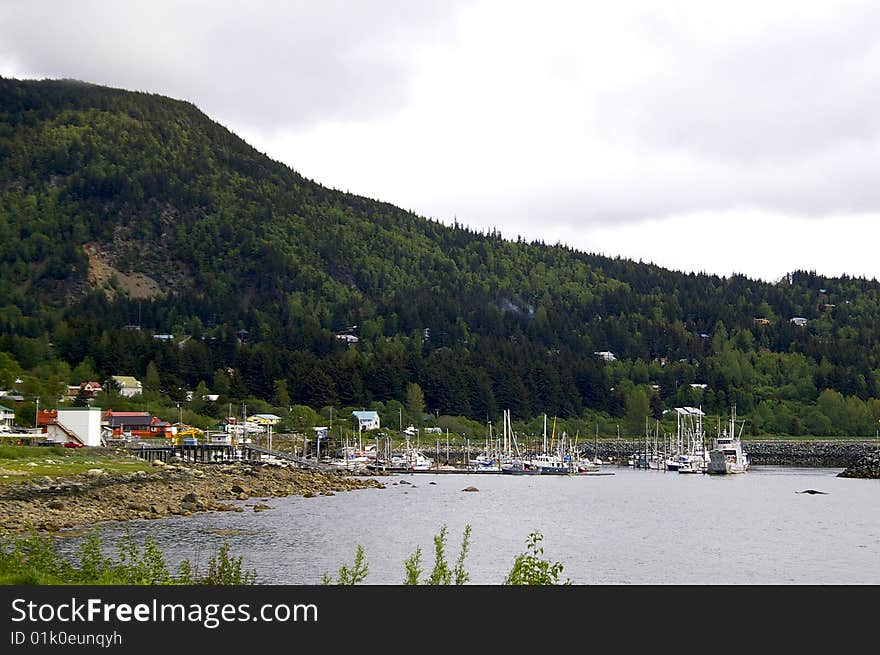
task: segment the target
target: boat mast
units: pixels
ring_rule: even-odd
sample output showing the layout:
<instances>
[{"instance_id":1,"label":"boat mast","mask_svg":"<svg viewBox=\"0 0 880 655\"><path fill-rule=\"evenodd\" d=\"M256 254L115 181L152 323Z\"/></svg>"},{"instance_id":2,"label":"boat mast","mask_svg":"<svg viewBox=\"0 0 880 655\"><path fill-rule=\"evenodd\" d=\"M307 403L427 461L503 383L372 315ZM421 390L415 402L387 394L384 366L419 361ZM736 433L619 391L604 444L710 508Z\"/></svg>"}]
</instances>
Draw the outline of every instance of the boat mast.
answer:
<instances>
[{"instance_id":1,"label":"boat mast","mask_svg":"<svg viewBox=\"0 0 880 655\"><path fill-rule=\"evenodd\" d=\"M547 416L544 412L543 421L543 448L542 452L546 454L547 452Z\"/></svg>"}]
</instances>

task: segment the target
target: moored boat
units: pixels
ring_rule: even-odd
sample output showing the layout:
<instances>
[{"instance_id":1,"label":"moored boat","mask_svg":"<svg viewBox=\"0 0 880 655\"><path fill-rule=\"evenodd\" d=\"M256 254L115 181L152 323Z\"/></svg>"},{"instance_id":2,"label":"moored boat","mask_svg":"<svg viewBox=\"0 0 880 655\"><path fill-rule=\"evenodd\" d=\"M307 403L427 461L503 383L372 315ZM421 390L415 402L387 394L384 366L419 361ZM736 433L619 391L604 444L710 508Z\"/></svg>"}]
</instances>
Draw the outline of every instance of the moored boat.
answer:
<instances>
[{"instance_id":1,"label":"moored boat","mask_svg":"<svg viewBox=\"0 0 880 655\"><path fill-rule=\"evenodd\" d=\"M744 473L750 468L750 464L747 453L742 450L741 434L745 423L740 424L739 434L736 430L736 411L734 406L730 419L729 426L722 431L720 429L713 448L709 452L709 460L706 472L710 474L729 474Z\"/></svg>"}]
</instances>

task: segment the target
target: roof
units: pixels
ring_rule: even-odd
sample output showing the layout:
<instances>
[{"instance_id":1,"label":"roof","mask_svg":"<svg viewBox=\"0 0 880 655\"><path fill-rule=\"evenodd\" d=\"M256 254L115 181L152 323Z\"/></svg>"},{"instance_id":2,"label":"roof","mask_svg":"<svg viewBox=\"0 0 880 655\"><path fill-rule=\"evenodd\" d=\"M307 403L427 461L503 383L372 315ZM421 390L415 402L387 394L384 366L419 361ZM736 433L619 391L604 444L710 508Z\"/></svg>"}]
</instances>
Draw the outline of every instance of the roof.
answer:
<instances>
[{"instance_id":1,"label":"roof","mask_svg":"<svg viewBox=\"0 0 880 655\"><path fill-rule=\"evenodd\" d=\"M361 420L373 420L379 418L378 412L374 411L353 411L352 414L355 417Z\"/></svg>"},{"instance_id":2,"label":"roof","mask_svg":"<svg viewBox=\"0 0 880 655\"><path fill-rule=\"evenodd\" d=\"M112 379L116 382L125 387L137 387L142 385L135 377L131 376L112 376Z\"/></svg>"},{"instance_id":3,"label":"roof","mask_svg":"<svg viewBox=\"0 0 880 655\"><path fill-rule=\"evenodd\" d=\"M279 420L282 418L273 414L254 414L249 418L255 418L269 420Z\"/></svg>"},{"instance_id":4,"label":"roof","mask_svg":"<svg viewBox=\"0 0 880 655\"><path fill-rule=\"evenodd\" d=\"M700 410L700 409L688 406L684 407L676 407L675 410L677 412L681 415L688 415L705 416L705 413Z\"/></svg>"},{"instance_id":5,"label":"roof","mask_svg":"<svg viewBox=\"0 0 880 655\"><path fill-rule=\"evenodd\" d=\"M130 427L135 426L150 426L152 423L152 417L148 415L146 416L123 416L113 415L107 418L109 427L121 427L126 426Z\"/></svg>"}]
</instances>

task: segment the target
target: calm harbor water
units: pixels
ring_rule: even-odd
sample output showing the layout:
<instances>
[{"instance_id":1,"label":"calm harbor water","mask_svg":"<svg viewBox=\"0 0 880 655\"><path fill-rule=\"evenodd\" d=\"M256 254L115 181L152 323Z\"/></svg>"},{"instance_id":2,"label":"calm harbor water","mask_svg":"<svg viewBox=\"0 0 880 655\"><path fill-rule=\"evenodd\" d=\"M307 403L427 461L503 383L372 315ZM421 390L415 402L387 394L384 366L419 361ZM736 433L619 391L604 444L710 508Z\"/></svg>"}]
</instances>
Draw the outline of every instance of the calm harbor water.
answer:
<instances>
[{"instance_id":1,"label":"calm harbor water","mask_svg":"<svg viewBox=\"0 0 880 655\"><path fill-rule=\"evenodd\" d=\"M122 534L126 525L139 544L148 533L155 538L172 565L185 558L204 567L208 559L225 541L248 568L255 568L261 584L317 584L325 571L334 574L342 564L351 564L358 544L363 546L369 567L366 584L400 584L404 577L403 561L421 545L426 576L433 563L433 537L443 524L448 527L447 555L451 566L457 557L465 524L472 525L471 547L465 564L473 584L500 584L532 531L542 532L545 558L564 564L563 576L576 584L880 584L880 502L880 481L837 478L842 469L754 466L747 474L730 476L689 475L608 467L614 476L527 476L407 474L385 478L387 489L368 489L311 498L299 497L243 500L244 513L228 512L101 525L101 534L108 539ZM255 501L270 505L270 511L253 512ZM826 494L798 494L805 489L816 489ZM479 492L461 491L472 484Z\"/></svg>"}]
</instances>

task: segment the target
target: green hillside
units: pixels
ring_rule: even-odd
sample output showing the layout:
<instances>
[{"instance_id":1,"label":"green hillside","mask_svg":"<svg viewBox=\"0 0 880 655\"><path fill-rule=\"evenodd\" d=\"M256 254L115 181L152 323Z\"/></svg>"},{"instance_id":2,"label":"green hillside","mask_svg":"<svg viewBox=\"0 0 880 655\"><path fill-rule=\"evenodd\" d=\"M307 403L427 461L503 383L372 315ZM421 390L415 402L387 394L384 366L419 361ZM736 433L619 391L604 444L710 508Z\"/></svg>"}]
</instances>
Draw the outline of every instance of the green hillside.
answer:
<instances>
[{"instance_id":1,"label":"green hillside","mask_svg":"<svg viewBox=\"0 0 880 655\"><path fill-rule=\"evenodd\" d=\"M197 387L221 394L221 402L259 398L278 406L363 406L404 400L417 383L428 412L495 420L506 407L520 419L540 415L578 417L587 412L622 419L634 432L646 417L685 403L723 414L734 402L754 433L873 435L880 415L879 283L859 278L826 278L800 270L778 283L671 272L655 266L435 222L385 203L329 189L270 159L184 101L70 81L0 80L0 389L17 387L26 396L54 397L64 385L117 374L140 376L150 392L175 402ZM596 351L613 352L617 361L604 362ZM806 326L792 324L791 317L806 317ZM356 344L336 337L357 336Z\"/></svg>"}]
</instances>

